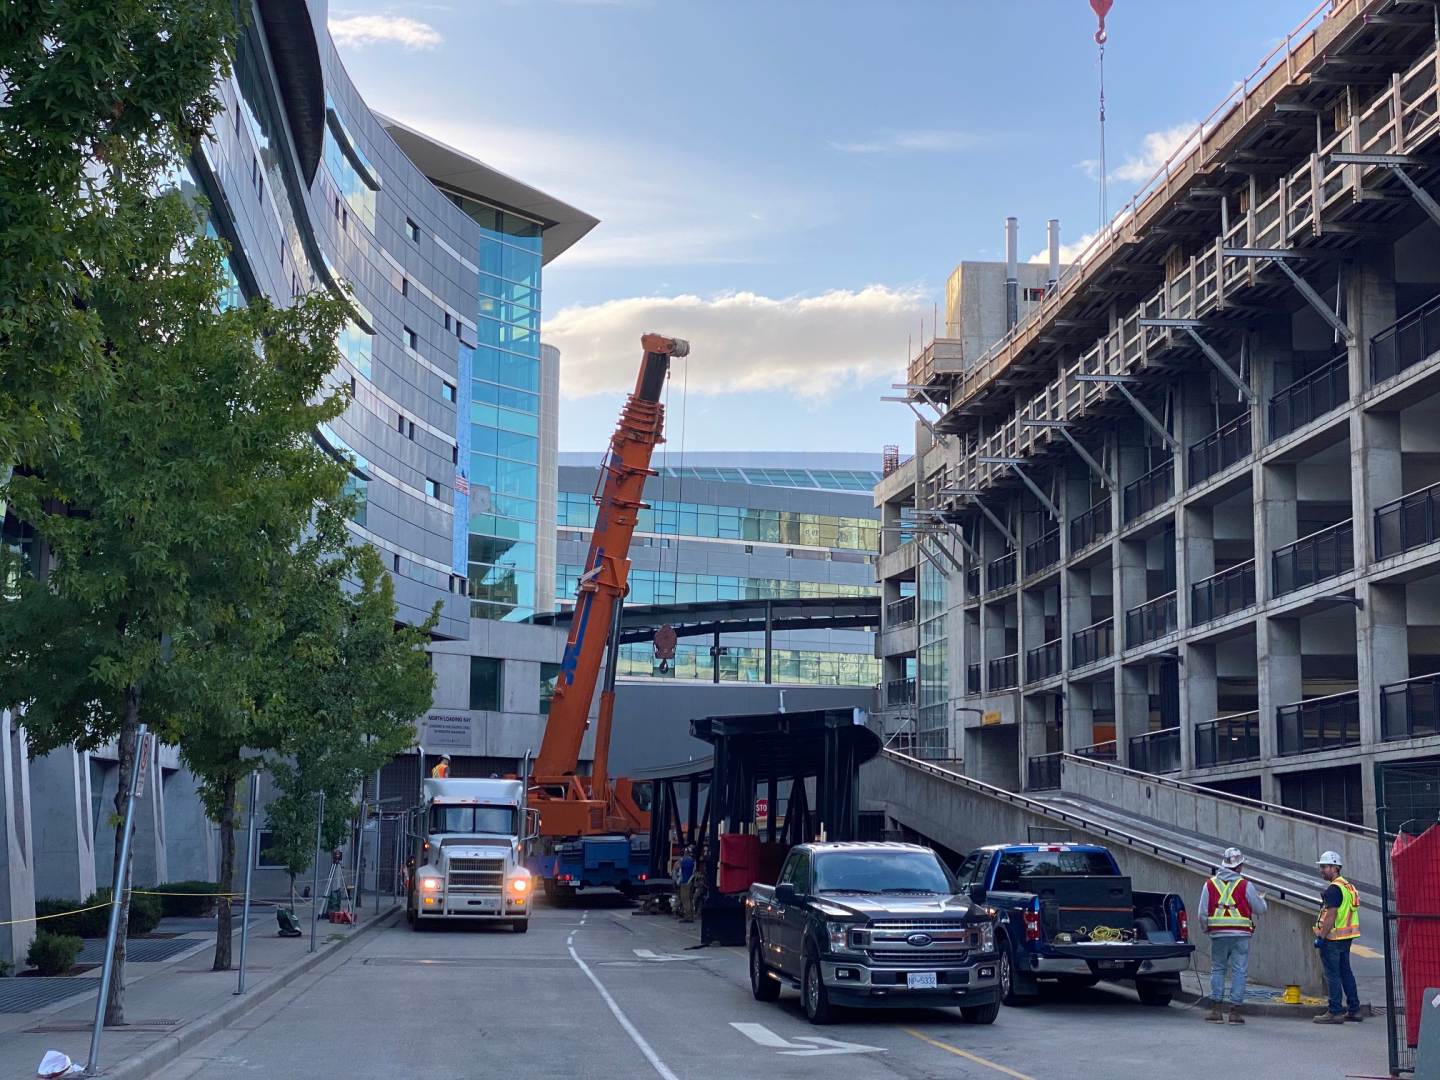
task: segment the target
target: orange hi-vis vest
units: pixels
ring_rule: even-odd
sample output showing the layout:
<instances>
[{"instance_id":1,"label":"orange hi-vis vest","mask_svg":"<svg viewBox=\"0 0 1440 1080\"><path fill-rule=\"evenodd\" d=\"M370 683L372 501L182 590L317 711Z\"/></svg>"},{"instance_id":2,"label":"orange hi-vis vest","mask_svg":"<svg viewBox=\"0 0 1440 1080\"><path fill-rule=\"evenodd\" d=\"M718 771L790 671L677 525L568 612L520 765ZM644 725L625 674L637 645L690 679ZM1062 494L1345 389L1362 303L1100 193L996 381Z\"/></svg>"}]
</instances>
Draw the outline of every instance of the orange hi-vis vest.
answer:
<instances>
[{"instance_id":1,"label":"orange hi-vis vest","mask_svg":"<svg viewBox=\"0 0 1440 1080\"><path fill-rule=\"evenodd\" d=\"M1226 931L1254 934L1254 922L1247 895L1246 879L1239 877L1232 880L1223 880L1213 875L1207 882L1206 888L1207 910L1205 914L1209 931Z\"/></svg>"},{"instance_id":2,"label":"orange hi-vis vest","mask_svg":"<svg viewBox=\"0 0 1440 1080\"><path fill-rule=\"evenodd\" d=\"M432 778L449 778L450 768L448 763L442 761L433 766L431 774Z\"/></svg>"},{"instance_id":3,"label":"orange hi-vis vest","mask_svg":"<svg viewBox=\"0 0 1440 1080\"><path fill-rule=\"evenodd\" d=\"M1327 939L1333 941L1353 940L1360 937L1359 914L1360 903L1358 893L1354 886L1342 877L1337 877L1330 883L1339 887L1342 895L1341 904L1336 913L1335 921ZM1317 936L1319 931L1319 922L1317 918L1316 929Z\"/></svg>"}]
</instances>

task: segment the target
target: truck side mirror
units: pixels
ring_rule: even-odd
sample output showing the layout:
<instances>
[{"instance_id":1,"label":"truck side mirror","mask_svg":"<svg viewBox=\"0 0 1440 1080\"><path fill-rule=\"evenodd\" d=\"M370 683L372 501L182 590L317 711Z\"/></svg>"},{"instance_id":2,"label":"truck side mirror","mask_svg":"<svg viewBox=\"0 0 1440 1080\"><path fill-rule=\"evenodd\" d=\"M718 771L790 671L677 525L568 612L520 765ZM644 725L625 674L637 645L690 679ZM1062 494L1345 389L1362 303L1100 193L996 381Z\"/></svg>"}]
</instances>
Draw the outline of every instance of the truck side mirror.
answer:
<instances>
[{"instance_id":1,"label":"truck side mirror","mask_svg":"<svg viewBox=\"0 0 1440 1080\"><path fill-rule=\"evenodd\" d=\"M539 811L535 809L527 809L525 812L527 824L527 831L524 837L525 842L533 841L538 838L540 834L541 821Z\"/></svg>"},{"instance_id":2,"label":"truck side mirror","mask_svg":"<svg viewBox=\"0 0 1440 1080\"><path fill-rule=\"evenodd\" d=\"M987 891L983 885L979 884L974 884L969 887L969 896L972 903L979 904L985 903L987 896Z\"/></svg>"},{"instance_id":3,"label":"truck side mirror","mask_svg":"<svg viewBox=\"0 0 1440 1080\"><path fill-rule=\"evenodd\" d=\"M780 883L775 886L774 893L774 898L777 903L784 904L794 904L797 900L797 892L794 885L790 883Z\"/></svg>"}]
</instances>

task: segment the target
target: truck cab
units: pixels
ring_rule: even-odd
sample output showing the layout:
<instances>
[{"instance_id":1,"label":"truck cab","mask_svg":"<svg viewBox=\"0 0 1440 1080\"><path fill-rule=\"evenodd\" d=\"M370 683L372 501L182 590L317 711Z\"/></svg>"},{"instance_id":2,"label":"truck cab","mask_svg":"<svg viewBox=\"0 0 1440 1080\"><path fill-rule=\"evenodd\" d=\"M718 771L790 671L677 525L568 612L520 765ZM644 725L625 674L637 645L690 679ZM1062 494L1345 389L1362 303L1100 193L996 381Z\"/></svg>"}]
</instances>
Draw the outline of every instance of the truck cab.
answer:
<instances>
[{"instance_id":1,"label":"truck cab","mask_svg":"<svg viewBox=\"0 0 1440 1080\"><path fill-rule=\"evenodd\" d=\"M527 931L533 880L524 863L524 846L533 836L533 812L526 809L525 783L515 779L424 779L421 802L411 813L408 837L411 849L406 876L407 917L413 929L424 929L448 918L509 923L517 933Z\"/></svg>"}]
</instances>

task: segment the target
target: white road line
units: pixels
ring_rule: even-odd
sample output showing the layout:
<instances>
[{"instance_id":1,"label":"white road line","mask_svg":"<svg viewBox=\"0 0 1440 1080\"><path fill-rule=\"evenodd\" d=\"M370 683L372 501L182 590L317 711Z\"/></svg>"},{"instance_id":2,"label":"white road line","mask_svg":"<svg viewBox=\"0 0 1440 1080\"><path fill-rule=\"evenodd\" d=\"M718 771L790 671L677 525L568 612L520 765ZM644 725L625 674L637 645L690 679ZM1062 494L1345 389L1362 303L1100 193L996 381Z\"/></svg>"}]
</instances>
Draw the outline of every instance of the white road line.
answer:
<instances>
[{"instance_id":1,"label":"white road line","mask_svg":"<svg viewBox=\"0 0 1440 1080\"><path fill-rule=\"evenodd\" d=\"M597 990L614 1016L662 1080L678 1080L675 1074L666 1066L653 1049L631 1022L608 991L583 960L579 956L571 945L569 951L571 957Z\"/></svg>"},{"instance_id":2,"label":"white road line","mask_svg":"<svg viewBox=\"0 0 1440 1080\"><path fill-rule=\"evenodd\" d=\"M759 1045L772 1048L788 1050L795 1049L795 1045L772 1031L762 1024L745 1022L731 1022L731 1026Z\"/></svg>"}]
</instances>

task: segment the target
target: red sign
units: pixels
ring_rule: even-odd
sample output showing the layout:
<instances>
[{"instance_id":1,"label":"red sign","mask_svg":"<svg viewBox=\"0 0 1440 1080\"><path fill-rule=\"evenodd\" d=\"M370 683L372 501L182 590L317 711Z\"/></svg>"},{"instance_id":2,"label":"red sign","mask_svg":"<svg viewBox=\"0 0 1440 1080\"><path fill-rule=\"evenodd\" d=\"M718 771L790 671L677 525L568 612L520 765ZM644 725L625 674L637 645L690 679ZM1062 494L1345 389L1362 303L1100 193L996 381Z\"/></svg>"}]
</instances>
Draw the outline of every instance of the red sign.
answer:
<instances>
[{"instance_id":1,"label":"red sign","mask_svg":"<svg viewBox=\"0 0 1440 1080\"><path fill-rule=\"evenodd\" d=\"M767 797L758 797L755 802L755 819L757 822L768 821L769 811L769 802Z\"/></svg>"}]
</instances>

